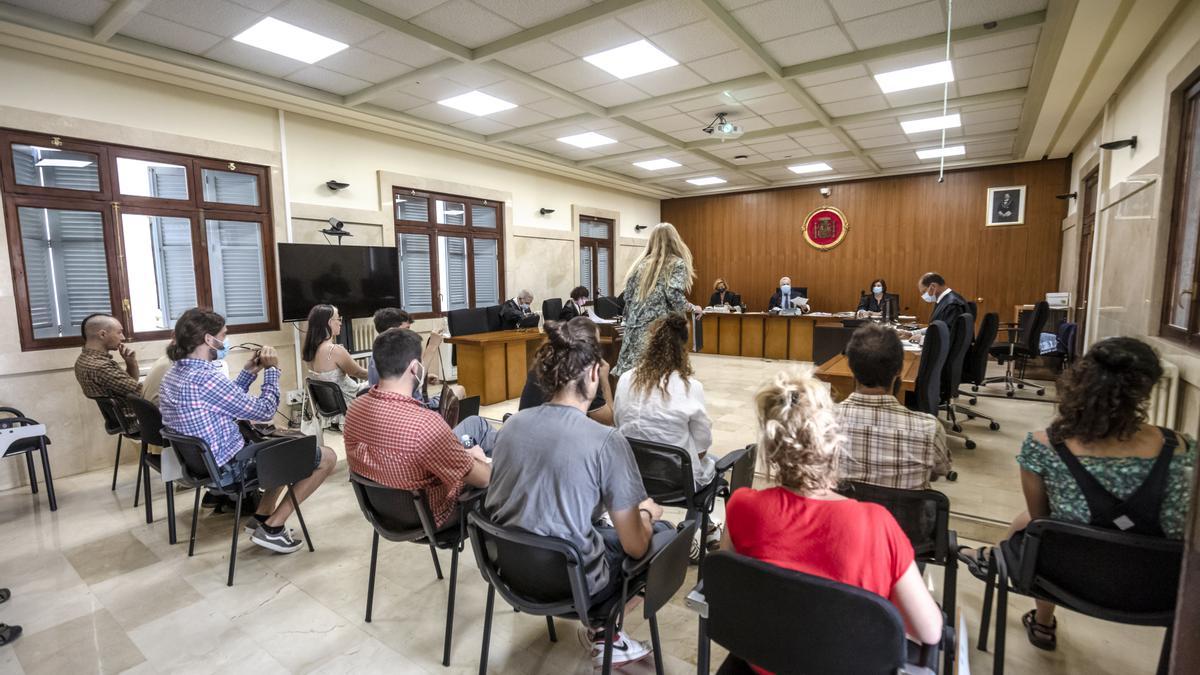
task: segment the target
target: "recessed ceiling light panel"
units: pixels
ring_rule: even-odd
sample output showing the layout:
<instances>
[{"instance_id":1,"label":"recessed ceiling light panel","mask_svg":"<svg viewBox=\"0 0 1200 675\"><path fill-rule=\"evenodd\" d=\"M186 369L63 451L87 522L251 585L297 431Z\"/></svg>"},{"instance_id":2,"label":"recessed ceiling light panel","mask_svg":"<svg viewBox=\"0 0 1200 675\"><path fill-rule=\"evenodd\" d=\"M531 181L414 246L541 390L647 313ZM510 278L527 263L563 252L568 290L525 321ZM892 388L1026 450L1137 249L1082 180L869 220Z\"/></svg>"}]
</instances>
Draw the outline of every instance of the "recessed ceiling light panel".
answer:
<instances>
[{"instance_id":1,"label":"recessed ceiling light panel","mask_svg":"<svg viewBox=\"0 0 1200 675\"><path fill-rule=\"evenodd\" d=\"M834 169L825 162L818 162L816 163L803 164L788 166L787 168L791 171L797 174L804 174L828 171L832 171Z\"/></svg>"},{"instance_id":2,"label":"recessed ceiling light panel","mask_svg":"<svg viewBox=\"0 0 1200 675\"><path fill-rule=\"evenodd\" d=\"M699 186L706 186L726 183L727 181L722 178L714 176L707 177L697 178L687 180L688 183Z\"/></svg>"},{"instance_id":3,"label":"recessed ceiling light panel","mask_svg":"<svg viewBox=\"0 0 1200 675\"><path fill-rule=\"evenodd\" d=\"M473 91L467 93L438 101L438 104L478 116L484 116L501 111L516 108L515 104L479 91Z\"/></svg>"},{"instance_id":4,"label":"recessed ceiling light panel","mask_svg":"<svg viewBox=\"0 0 1200 675\"><path fill-rule=\"evenodd\" d=\"M941 61L934 63L877 74L874 76L883 93L889 93L954 81L953 71L950 61Z\"/></svg>"},{"instance_id":5,"label":"recessed ceiling light panel","mask_svg":"<svg viewBox=\"0 0 1200 675\"><path fill-rule=\"evenodd\" d=\"M678 65L677 61L643 39L635 42L584 57L584 60L602 69L620 79L624 79L638 75Z\"/></svg>"},{"instance_id":6,"label":"recessed ceiling light panel","mask_svg":"<svg viewBox=\"0 0 1200 675\"><path fill-rule=\"evenodd\" d=\"M338 41L288 23L267 16L257 23L233 38L236 41L306 63L315 63L333 54L349 48L347 44Z\"/></svg>"},{"instance_id":7,"label":"recessed ceiling light panel","mask_svg":"<svg viewBox=\"0 0 1200 675\"><path fill-rule=\"evenodd\" d=\"M919 150L915 151L917 155L921 160L932 159L943 157L952 157L965 155L965 146L960 145L948 146L944 149L940 148L934 148Z\"/></svg>"},{"instance_id":8,"label":"recessed ceiling light panel","mask_svg":"<svg viewBox=\"0 0 1200 675\"><path fill-rule=\"evenodd\" d=\"M588 132L559 138L556 140L581 148L589 148L607 144L616 143L615 139L610 138L594 132Z\"/></svg>"},{"instance_id":9,"label":"recessed ceiling light panel","mask_svg":"<svg viewBox=\"0 0 1200 675\"><path fill-rule=\"evenodd\" d=\"M682 165L672 160L664 158L650 160L637 162L633 162L634 165L647 170L653 171L678 167Z\"/></svg>"},{"instance_id":10,"label":"recessed ceiling light panel","mask_svg":"<svg viewBox=\"0 0 1200 675\"><path fill-rule=\"evenodd\" d=\"M922 132L961 127L961 119L958 113L948 115L914 120L902 121L901 125L905 133L909 135Z\"/></svg>"}]
</instances>

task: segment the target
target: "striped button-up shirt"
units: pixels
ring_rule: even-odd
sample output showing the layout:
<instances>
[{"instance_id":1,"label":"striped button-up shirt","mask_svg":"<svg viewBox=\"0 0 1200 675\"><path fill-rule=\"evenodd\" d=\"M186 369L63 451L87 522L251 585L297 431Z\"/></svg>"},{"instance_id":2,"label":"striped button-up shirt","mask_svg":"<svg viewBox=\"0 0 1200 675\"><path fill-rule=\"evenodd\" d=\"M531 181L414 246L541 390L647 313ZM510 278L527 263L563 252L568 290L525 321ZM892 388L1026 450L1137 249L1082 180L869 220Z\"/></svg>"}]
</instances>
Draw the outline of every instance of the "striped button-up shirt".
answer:
<instances>
[{"instance_id":1,"label":"striped button-up shirt","mask_svg":"<svg viewBox=\"0 0 1200 675\"><path fill-rule=\"evenodd\" d=\"M929 489L931 474L944 475L951 469L951 461L942 424L932 415L907 409L892 396L854 393L837 405L844 434L848 440L844 462L843 478L891 488L908 489Z\"/></svg>"},{"instance_id":2,"label":"striped button-up shirt","mask_svg":"<svg viewBox=\"0 0 1200 675\"><path fill-rule=\"evenodd\" d=\"M141 394L141 386L136 378L128 374L126 370L117 364L109 353L84 347L74 365L75 375L85 396L90 398L113 397L123 401L127 394Z\"/></svg>"},{"instance_id":3,"label":"striped button-up shirt","mask_svg":"<svg viewBox=\"0 0 1200 675\"><path fill-rule=\"evenodd\" d=\"M226 464L245 444L237 424L237 420L270 421L276 412L280 397L278 383L280 374L278 368L269 368L264 371L264 379L259 397L248 394L249 387L256 379L256 373L242 369L233 381L225 376L217 362L187 358L176 362L163 378L159 392L160 407L164 426L180 434L198 437L207 442L219 466Z\"/></svg>"}]
</instances>

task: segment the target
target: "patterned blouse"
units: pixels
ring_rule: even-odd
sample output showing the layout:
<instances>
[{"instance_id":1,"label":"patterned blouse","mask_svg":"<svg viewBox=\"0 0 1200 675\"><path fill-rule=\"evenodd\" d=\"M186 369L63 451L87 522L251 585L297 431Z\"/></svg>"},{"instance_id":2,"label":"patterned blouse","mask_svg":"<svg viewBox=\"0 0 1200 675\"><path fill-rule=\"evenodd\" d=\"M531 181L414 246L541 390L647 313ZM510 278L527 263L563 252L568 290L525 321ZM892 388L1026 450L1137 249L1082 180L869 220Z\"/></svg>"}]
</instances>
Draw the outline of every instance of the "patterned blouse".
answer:
<instances>
[{"instance_id":1,"label":"patterned blouse","mask_svg":"<svg viewBox=\"0 0 1200 675\"><path fill-rule=\"evenodd\" d=\"M1091 516L1087 501L1075 480L1054 449L1037 441L1031 432L1026 438L1016 460L1021 468L1042 477L1049 500L1052 519L1089 524ZM1183 447L1177 448L1169 466L1169 479L1160 514L1160 525L1168 538L1181 539L1186 521L1192 469L1196 461L1197 446L1193 439L1184 437ZM1141 486L1155 461L1156 457L1105 457L1078 455L1080 462L1101 484L1115 496L1122 499L1127 498Z\"/></svg>"},{"instance_id":2,"label":"patterned blouse","mask_svg":"<svg viewBox=\"0 0 1200 675\"><path fill-rule=\"evenodd\" d=\"M674 312L683 311L689 304L685 290L690 282L685 263L677 258L671 263L666 272L657 279L647 298L640 299L636 297L641 275L645 270L644 265L639 266L629 278L625 288L626 305L624 316L624 331L621 349L617 364L611 371L616 378L636 366L644 351L649 334L650 325L656 320Z\"/></svg>"}]
</instances>

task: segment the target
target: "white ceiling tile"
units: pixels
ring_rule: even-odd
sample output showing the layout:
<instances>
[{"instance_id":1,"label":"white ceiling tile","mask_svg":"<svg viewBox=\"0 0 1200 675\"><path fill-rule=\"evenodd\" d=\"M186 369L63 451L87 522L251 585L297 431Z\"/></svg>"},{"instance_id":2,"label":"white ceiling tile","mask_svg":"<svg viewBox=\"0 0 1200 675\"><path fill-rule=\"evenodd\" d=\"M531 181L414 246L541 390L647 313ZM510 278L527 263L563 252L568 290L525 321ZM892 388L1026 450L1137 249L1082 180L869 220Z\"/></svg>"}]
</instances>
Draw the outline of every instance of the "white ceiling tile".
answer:
<instances>
[{"instance_id":1,"label":"white ceiling tile","mask_svg":"<svg viewBox=\"0 0 1200 675\"><path fill-rule=\"evenodd\" d=\"M961 115L963 125L981 123L1009 119L1019 118L1022 110L1022 105L1018 103L1016 104L1007 104L984 110L975 110L968 112L965 108Z\"/></svg>"},{"instance_id":2,"label":"white ceiling tile","mask_svg":"<svg viewBox=\"0 0 1200 675\"><path fill-rule=\"evenodd\" d=\"M762 72L761 66L752 58L740 50L736 50L694 61L687 64L691 69L711 82L719 82Z\"/></svg>"},{"instance_id":3,"label":"white ceiling tile","mask_svg":"<svg viewBox=\"0 0 1200 675\"><path fill-rule=\"evenodd\" d=\"M671 106L678 111L685 113L696 113L700 111L721 110L743 109L740 103L736 103L733 99L722 94L711 94L709 95L677 102Z\"/></svg>"},{"instance_id":4,"label":"white ceiling tile","mask_svg":"<svg viewBox=\"0 0 1200 675\"><path fill-rule=\"evenodd\" d=\"M762 45L780 65L788 66L847 53L854 51L854 48L840 27L835 25L766 42Z\"/></svg>"},{"instance_id":5,"label":"white ceiling tile","mask_svg":"<svg viewBox=\"0 0 1200 675\"><path fill-rule=\"evenodd\" d=\"M330 56L320 62L321 67L339 73L371 82L376 83L396 77L412 70L410 66L371 53L361 49L352 47Z\"/></svg>"},{"instance_id":6,"label":"white ceiling tile","mask_svg":"<svg viewBox=\"0 0 1200 675\"><path fill-rule=\"evenodd\" d=\"M942 47L933 47L913 52L908 52L866 62L865 64L872 74L876 74L938 62L945 60L944 44Z\"/></svg>"},{"instance_id":7,"label":"white ceiling tile","mask_svg":"<svg viewBox=\"0 0 1200 675\"><path fill-rule=\"evenodd\" d=\"M329 3L318 0L290 0L281 6L271 11L271 16L277 19L319 34L351 45L356 44L382 31L384 26Z\"/></svg>"},{"instance_id":8,"label":"white ceiling tile","mask_svg":"<svg viewBox=\"0 0 1200 675\"><path fill-rule=\"evenodd\" d=\"M766 0L768 1L733 11L733 15L750 34L761 42L765 42L788 36L807 32L817 28L835 24L835 18L824 0Z\"/></svg>"},{"instance_id":9,"label":"white ceiling tile","mask_svg":"<svg viewBox=\"0 0 1200 675\"><path fill-rule=\"evenodd\" d=\"M579 59L570 61L537 71L533 75L544 80L569 91L576 91L618 81L614 77L599 68Z\"/></svg>"},{"instance_id":10,"label":"white ceiling tile","mask_svg":"<svg viewBox=\"0 0 1200 675\"><path fill-rule=\"evenodd\" d=\"M991 21L995 21L1045 9L1047 5L1047 0L1005 0L999 3L992 0L958 0L954 3L953 14L953 27L958 28L983 24Z\"/></svg>"},{"instance_id":11,"label":"white ceiling tile","mask_svg":"<svg viewBox=\"0 0 1200 675\"><path fill-rule=\"evenodd\" d=\"M467 93L471 88L450 80L438 77L431 77L415 82L410 82L400 87L402 91L434 102L462 94Z\"/></svg>"},{"instance_id":12,"label":"white ceiling tile","mask_svg":"<svg viewBox=\"0 0 1200 675\"><path fill-rule=\"evenodd\" d=\"M386 30L357 46L369 52L380 55L416 68L424 67L447 58L445 53L415 39L393 30Z\"/></svg>"},{"instance_id":13,"label":"white ceiling tile","mask_svg":"<svg viewBox=\"0 0 1200 675\"><path fill-rule=\"evenodd\" d=\"M656 119L645 121L644 124L659 131L670 133L681 130L703 126L690 116L683 114L676 114Z\"/></svg>"},{"instance_id":14,"label":"white ceiling tile","mask_svg":"<svg viewBox=\"0 0 1200 675\"><path fill-rule=\"evenodd\" d=\"M286 0L231 0L235 3L255 11L265 13L270 11Z\"/></svg>"},{"instance_id":15,"label":"white ceiling tile","mask_svg":"<svg viewBox=\"0 0 1200 675\"><path fill-rule=\"evenodd\" d=\"M962 57L1030 44L1036 44L1040 37L1041 25L1016 30L1008 31L969 40L953 42L951 50L954 57Z\"/></svg>"},{"instance_id":16,"label":"white ceiling tile","mask_svg":"<svg viewBox=\"0 0 1200 675\"><path fill-rule=\"evenodd\" d=\"M106 0L5 0L6 4L14 5L39 12L43 14L86 25L92 25L106 12L111 3Z\"/></svg>"},{"instance_id":17,"label":"white ceiling tile","mask_svg":"<svg viewBox=\"0 0 1200 675\"><path fill-rule=\"evenodd\" d=\"M753 99L742 101L743 105L753 112L760 115L771 113L780 112L797 108L798 104L795 98L789 94L784 93Z\"/></svg>"},{"instance_id":18,"label":"white ceiling tile","mask_svg":"<svg viewBox=\"0 0 1200 675\"><path fill-rule=\"evenodd\" d=\"M302 62L249 46L230 39L226 39L205 53L205 57L230 65L237 66L263 74L279 77L283 77L309 65Z\"/></svg>"},{"instance_id":19,"label":"white ceiling tile","mask_svg":"<svg viewBox=\"0 0 1200 675\"><path fill-rule=\"evenodd\" d=\"M580 114L583 111L571 103L555 98L548 98L543 100L530 103L527 107L554 118L568 117Z\"/></svg>"},{"instance_id":20,"label":"white ceiling tile","mask_svg":"<svg viewBox=\"0 0 1200 675\"><path fill-rule=\"evenodd\" d=\"M577 91L578 94L599 105L609 107L648 98L644 92L622 80Z\"/></svg>"},{"instance_id":21,"label":"white ceiling tile","mask_svg":"<svg viewBox=\"0 0 1200 675\"><path fill-rule=\"evenodd\" d=\"M653 35L705 19L705 14L698 8L697 3L687 0L659 0L641 4L625 12L618 14L617 18L624 24L645 35Z\"/></svg>"},{"instance_id":22,"label":"white ceiling tile","mask_svg":"<svg viewBox=\"0 0 1200 675\"><path fill-rule=\"evenodd\" d=\"M792 149L768 152L763 155L769 160L777 161L787 159L799 159L810 156L813 154L799 146Z\"/></svg>"},{"instance_id":23,"label":"white ceiling tile","mask_svg":"<svg viewBox=\"0 0 1200 675\"><path fill-rule=\"evenodd\" d=\"M480 91L520 106L546 98L546 93L522 83L509 80L505 80L480 88Z\"/></svg>"},{"instance_id":24,"label":"white ceiling tile","mask_svg":"<svg viewBox=\"0 0 1200 675\"><path fill-rule=\"evenodd\" d=\"M802 145L806 146L816 144L823 144L837 142L837 137L833 133L826 129L815 129L807 131L788 134L790 136Z\"/></svg>"},{"instance_id":25,"label":"white ceiling tile","mask_svg":"<svg viewBox=\"0 0 1200 675\"><path fill-rule=\"evenodd\" d=\"M859 64L823 70L796 78L802 87L809 88L861 77L865 77L869 75L863 65Z\"/></svg>"},{"instance_id":26,"label":"white ceiling tile","mask_svg":"<svg viewBox=\"0 0 1200 675\"><path fill-rule=\"evenodd\" d=\"M706 81L684 66L676 66L626 79L626 82L649 94L657 96L705 85Z\"/></svg>"},{"instance_id":27,"label":"white ceiling tile","mask_svg":"<svg viewBox=\"0 0 1200 675\"><path fill-rule=\"evenodd\" d=\"M844 27L858 49L865 49L923 36L945 32L945 17L939 0L931 0L924 3L891 11L844 23Z\"/></svg>"},{"instance_id":28,"label":"white ceiling tile","mask_svg":"<svg viewBox=\"0 0 1200 675\"><path fill-rule=\"evenodd\" d=\"M640 149L656 148L663 145L663 142L659 139L648 136L639 136L626 141L624 142Z\"/></svg>"},{"instance_id":29,"label":"white ceiling tile","mask_svg":"<svg viewBox=\"0 0 1200 675\"><path fill-rule=\"evenodd\" d=\"M749 114L738 114L736 115L731 115L728 119L740 127L746 132L755 131L762 131L770 128L771 124L761 117Z\"/></svg>"},{"instance_id":30,"label":"white ceiling tile","mask_svg":"<svg viewBox=\"0 0 1200 675\"><path fill-rule=\"evenodd\" d=\"M1004 72L1032 67L1037 48L1036 43L1018 47L953 59L953 69L956 79L967 79Z\"/></svg>"},{"instance_id":31,"label":"white ceiling tile","mask_svg":"<svg viewBox=\"0 0 1200 675\"><path fill-rule=\"evenodd\" d=\"M463 85L471 89L478 89L501 81L503 76L480 65L472 64L462 64L440 74L440 76Z\"/></svg>"},{"instance_id":32,"label":"white ceiling tile","mask_svg":"<svg viewBox=\"0 0 1200 675\"><path fill-rule=\"evenodd\" d=\"M764 154L770 152L798 150L801 147L795 140L788 137L784 137L778 139L759 142L752 141L747 143L750 148L760 153Z\"/></svg>"},{"instance_id":33,"label":"white ceiling tile","mask_svg":"<svg viewBox=\"0 0 1200 675\"><path fill-rule=\"evenodd\" d=\"M874 95L865 97L826 104L822 106L829 115L836 117L885 109L889 106L883 95Z\"/></svg>"},{"instance_id":34,"label":"white ceiling tile","mask_svg":"<svg viewBox=\"0 0 1200 675\"><path fill-rule=\"evenodd\" d=\"M809 151L813 155L822 155L846 152L845 146L840 143L836 142L835 143L815 145L804 145L805 149Z\"/></svg>"},{"instance_id":35,"label":"white ceiling tile","mask_svg":"<svg viewBox=\"0 0 1200 675\"><path fill-rule=\"evenodd\" d=\"M644 121L676 114L677 110L667 105L661 105L628 112L625 116L638 121Z\"/></svg>"},{"instance_id":36,"label":"white ceiling tile","mask_svg":"<svg viewBox=\"0 0 1200 675\"><path fill-rule=\"evenodd\" d=\"M807 91L817 102L823 104L858 98L871 95L879 95L881 91L873 78L862 77L816 86L809 87Z\"/></svg>"},{"instance_id":37,"label":"white ceiling tile","mask_svg":"<svg viewBox=\"0 0 1200 675\"><path fill-rule=\"evenodd\" d=\"M526 126L550 121L553 118L524 106L501 111L486 116L490 119L515 127Z\"/></svg>"},{"instance_id":38,"label":"white ceiling tile","mask_svg":"<svg viewBox=\"0 0 1200 675\"><path fill-rule=\"evenodd\" d=\"M393 91L381 95L371 100L370 103L399 111L403 111L412 109L428 103L427 99L420 98L406 93L402 91Z\"/></svg>"},{"instance_id":39,"label":"white ceiling tile","mask_svg":"<svg viewBox=\"0 0 1200 675\"><path fill-rule=\"evenodd\" d=\"M722 6L729 10L734 10L760 2L763 0L719 0Z\"/></svg>"},{"instance_id":40,"label":"white ceiling tile","mask_svg":"<svg viewBox=\"0 0 1200 675\"><path fill-rule=\"evenodd\" d=\"M120 34L148 42L195 54L201 54L219 43L224 38L203 31L172 22L143 12L136 15L121 29Z\"/></svg>"},{"instance_id":41,"label":"white ceiling tile","mask_svg":"<svg viewBox=\"0 0 1200 675\"><path fill-rule=\"evenodd\" d=\"M902 129L895 121L882 122L876 121L869 123L871 126L863 126L851 129L847 129L847 133L853 138L858 141L874 138L885 137L899 137L904 135Z\"/></svg>"},{"instance_id":42,"label":"white ceiling tile","mask_svg":"<svg viewBox=\"0 0 1200 675\"><path fill-rule=\"evenodd\" d=\"M560 35L553 37L552 42L578 56L586 56L636 41L642 38L640 34L614 19L606 19Z\"/></svg>"},{"instance_id":43,"label":"white ceiling tile","mask_svg":"<svg viewBox=\"0 0 1200 675\"><path fill-rule=\"evenodd\" d=\"M402 19L407 20L448 1L449 0L364 0L367 4L372 5Z\"/></svg>"},{"instance_id":44,"label":"white ceiling tile","mask_svg":"<svg viewBox=\"0 0 1200 675\"><path fill-rule=\"evenodd\" d=\"M512 34L521 30L519 26L467 0L451 0L413 18L412 22L462 45L473 48Z\"/></svg>"},{"instance_id":45,"label":"white ceiling tile","mask_svg":"<svg viewBox=\"0 0 1200 675\"><path fill-rule=\"evenodd\" d=\"M921 139L914 137L908 137L902 134L865 138L859 139L855 137L860 147L869 149L874 148L884 147L907 144L911 142L917 142L921 140L928 140L932 141L933 137L926 139ZM937 139L940 139L940 132L929 132L936 133Z\"/></svg>"},{"instance_id":46,"label":"white ceiling tile","mask_svg":"<svg viewBox=\"0 0 1200 675\"><path fill-rule=\"evenodd\" d=\"M649 40L669 56L682 63L730 51L738 46L711 22L702 21L674 29L655 36Z\"/></svg>"},{"instance_id":47,"label":"white ceiling tile","mask_svg":"<svg viewBox=\"0 0 1200 675\"><path fill-rule=\"evenodd\" d=\"M231 37L245 30L262 18L262 14L224 0L213 0L203 3L192 0L156 0L143 11L153 15L224 37Z\"/></svg>"},{"instance_id":48,"label":"white ceiling tile","mask_svg":"<svg viewBox=\"0 0 1200 675\"><path fill-rule=\"evenodd\" d=\"M478 117L456 123L452 126L485 136L498 133L512 129L510 125L504 124L492 119L489 117Z\"/></svg>"},{"instance_id":49,"label":"white ceiling tile","mask_svg":"<svg viewBox=\"0 0 1200 675\"><path fill-rule=\"evenodd\" d=\"M710 135L700 129L700 125L697 125L692 128L684 129L670 133L676 139L687 142L710 139Z\"/></svg>"},{"instance_id":50,"label":"white ceiling tile","mask_svg":"<svg viewBox=\"0 0 1200 675\"><path fill-rule=\"evenodd\" d=\"M780 93L785 90L777 84L771 81L771 83L738 89L729 92L735 101L742 101Z\"/></svg>"},{"instance_id":51,"label":"white ceiling tile","mask_svg":"<svg viewBox=\"0 0 1200 675\"><path fill-rule=\"evenodd\" d=\"M814 121L815 117L806 109L799 109L789 110L773 113L764 114L763 116L772 126L781 126L804 123Z\"/></svg>"},{"instance_id":52,"label":"white ceiling tile","mask_svg":"<svg viewBox=\"0 0 1200 675\"><path fill-rule=\"evenodd\" d=\"M559 48L549 42L537 42L514 49L499 56L498 60L525 72L532 72L574 59L574 55Z\"/></svg>"},{"instance_id":53,"label":"white ceiling tile","mask_svg":"<svg viewBox=\"0 0 1200 675\"><path fill-rule=\"evenodd\" d=\"M969 96L991 92L1024 87L1028 85L1030 69L1024 69L964 80L957 81L959 96Z\"/></svg>"},{"instance_id":54,"label":"white ceiling tile","mask_svg":"<svg viewBox=\"0 0 1200 675\"><path fill-rule=\"evenodd\" d=\"M828 0L841 21L845 22L919 3L923 0Z\"/></svg>"},{"instance_id":55,"label":"white ceiling tile","mask_svg":"<svg viewBox=\"0 0 1200 675\"><path fill-rule=\"evenodd\" d=\"M428 103L428 104L406 111L410 114L429 120L446 124L453 124L477 117L469 113L435 103Z\"/></svg>"},{"instance_id":56,"label":"white ceiling tile","mask_svg":"<svg viewBox=\"0 0 1200 675\"><path fill-rule=\"evenodd\" d=\"M293 82L342 96L369 86L369 82L325 69L318 66L309 66L289 75L286 79Z\"/></svg>"},{"instance_id":57,"label":"white ceiling tile","mask_svg":"<svg viewBox=\"0 0 1200 675\"><path fill-rule=\"evenodd\" d=\"M529 28L574 12L590 5L589 0L555 0L548 2L541 0L474 0L475 3L508 20L525 28Z\"/></svg>"},{"instance_id":58,"label":"white ceiling tile","mask_svg":"<svg viewBox=\"0 0 1200 675\"><path fill-rule=\"evenodd\" d=\"M938 84L885 94L890 106L895 107L900 107L925 103L942 101L946 85ZM948 98L952 99L957 98L957 82L951 82L948 89Z\"/></svg>"},{"instance_id":59,"label":"white ceiling tile","mask_svg":"<svg viewBox=\"0 0 1200 675\"><path fill-rule=\"evenodd\" d=\"M964 126L966 134L976 135L993 133L1013 130L1014 132L1019 126L1020 120L1018 117L1006 120L999 120L987 122L978 122L970 124Z\"/></svg>"}]
</instances>

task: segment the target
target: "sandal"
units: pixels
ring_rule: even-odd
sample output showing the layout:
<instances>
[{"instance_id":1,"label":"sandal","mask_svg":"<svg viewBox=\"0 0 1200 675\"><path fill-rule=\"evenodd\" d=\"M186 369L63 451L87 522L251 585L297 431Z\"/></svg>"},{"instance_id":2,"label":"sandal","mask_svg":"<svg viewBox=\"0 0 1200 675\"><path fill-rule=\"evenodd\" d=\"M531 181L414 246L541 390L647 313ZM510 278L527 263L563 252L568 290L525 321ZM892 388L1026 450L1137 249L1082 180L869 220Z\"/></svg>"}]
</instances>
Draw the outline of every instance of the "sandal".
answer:
<instances>
[{"instance_id":1,"label":"sandal","mask_svg":"<svg viewBox=\"0 0 1200 675\"><path fill-rule=\"evenodd\" d=\"M1031 644L1037 648L1048 651L1054 651L1056 647L1056 634L1057 622L1055 618L1052 624L1047 626L1036 621L1036 610L1032 610L1022 616L1022 622L1026 629L1028 638Z\"/></svg>"},{"instance_id":2,"label":"sandal","mask_svg":"<svg viewBox=\"0 0 1200 675\"><path fill-rule=\"evenodd\" d=\"M21 635L22 631L21 626L11 626L4 624L0 624L0 648L16 640Z\"/></svg>"},{"instance_id":3,"label":"sandal","mask_svg":"<svg viewBox=\"0 0 1200 675\"><path fill-rule=\"evenodd\" d=\"M0 588L0 604L4 603L11 597L11 593L10 589L6 588Z\"/></svg>"},{"instance_id":4,"label":"sandal","mask_svg":"<svg viewBox=\"0 0 1200 675\"><path fill-rule=\"evenodd\" d=\"M972 576L984 581L988 578L990 564L989 562L990 548L986 546L982 546L974 550L974 555L971 555L966 552L973 550L968 546L959 546L957 550L957 556L959 560L965 564Z\"/></svg>"}]
</instances>

